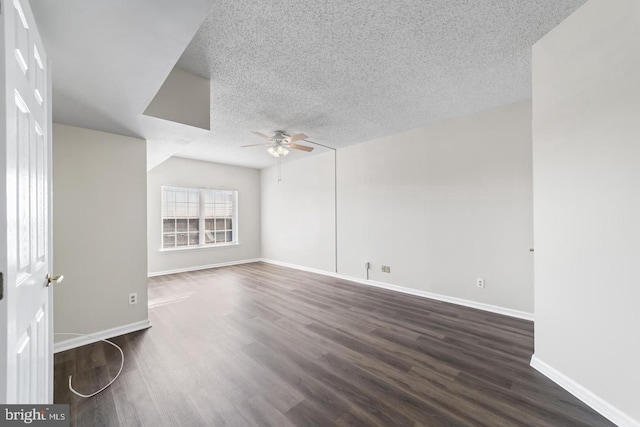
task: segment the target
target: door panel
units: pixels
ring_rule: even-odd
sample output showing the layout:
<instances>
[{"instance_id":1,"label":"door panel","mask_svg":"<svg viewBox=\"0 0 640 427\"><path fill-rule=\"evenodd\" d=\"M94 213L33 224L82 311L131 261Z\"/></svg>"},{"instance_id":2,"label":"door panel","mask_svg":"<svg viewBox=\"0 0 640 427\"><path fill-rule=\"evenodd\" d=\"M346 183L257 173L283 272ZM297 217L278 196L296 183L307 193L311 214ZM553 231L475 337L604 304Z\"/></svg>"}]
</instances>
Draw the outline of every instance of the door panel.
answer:
<instances>
[{"instance_id":1,"label":"door panel","mask_svg":"<svg viewBox=\"0 0 640 427\"><path fill-rule=\"evenodd\" d=\"M18 198L17 202L18 206L18 285L27 280L31 272L30 265L31 257L30 251L31 247L30 230L31 225L30 210L30 155L29 151L30 145L30 127L31 117L30 112L17 88L15 93L16 111L16 142L18 181Z\"/></svg>"}]
</instances>

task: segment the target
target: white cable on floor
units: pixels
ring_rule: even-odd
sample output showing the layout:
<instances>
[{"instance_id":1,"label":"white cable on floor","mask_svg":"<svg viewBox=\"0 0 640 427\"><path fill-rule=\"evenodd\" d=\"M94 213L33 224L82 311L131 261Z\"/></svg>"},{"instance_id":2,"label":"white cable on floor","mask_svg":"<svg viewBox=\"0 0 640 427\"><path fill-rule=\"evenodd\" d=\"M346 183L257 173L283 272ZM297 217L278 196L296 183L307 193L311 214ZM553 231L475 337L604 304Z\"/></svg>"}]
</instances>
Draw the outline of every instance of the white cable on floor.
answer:
<instances>
[{"instance_id":1,"label":"white cable on floor","mask_svg":"<svg viewBox=\"0 0 640 427\"><path fill-rule=\"evenodd\" d=\"M107 384L103 387L97 391L88 395L83 394L76 391L72 386L72 377L73 376L69 375L69 387L70 391L79 396L85 398L89 398L94 396L105 390L107 388L118 378L123 369L124 363L124 354L121 348L116 344L111 341L105 339L101 339L91 335L92 334L66 333L56 333L53 335L64 335L81 336L85 336L90 337L103 342L110 344L118 349L121 355L121 365L118 372L112 380Z\"/></svg>"}]
</instances>

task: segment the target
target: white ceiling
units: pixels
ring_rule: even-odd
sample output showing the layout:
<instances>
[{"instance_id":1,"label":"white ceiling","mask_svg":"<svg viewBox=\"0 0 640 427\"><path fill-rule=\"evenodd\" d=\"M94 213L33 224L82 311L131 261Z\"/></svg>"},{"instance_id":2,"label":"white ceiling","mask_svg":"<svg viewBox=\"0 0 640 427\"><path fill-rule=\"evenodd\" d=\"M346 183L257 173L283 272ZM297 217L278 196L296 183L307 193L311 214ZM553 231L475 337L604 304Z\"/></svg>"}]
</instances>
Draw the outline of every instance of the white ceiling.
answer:
<instances>
[{"instance_id":1,"label":"white ceiling","mask_svg":"<svg viewBox=\"0 0 640 427\"><path fill-rule=\"evenodd\" d=\"M149 157L160 161L172 154L184 157L254 167L265 167L276 161L261 148L238 148L242 145L262 142L248 131L254 130L269 134L281 129L289 133L305 132L312 140L335 148L366 141L446 119L530 98L530 46L586 1L582 0L485 0L481 1L419 0L390 0L301 2L292 0L214 2L210 0L171 1L167 0L30 0L54 70L54 121L149 139ZM177 61L180 68L211 79L211 132L189 132L141 115ZM298 158L310 154L294 152L286 158Z\"/></svg>"}]
</instances>

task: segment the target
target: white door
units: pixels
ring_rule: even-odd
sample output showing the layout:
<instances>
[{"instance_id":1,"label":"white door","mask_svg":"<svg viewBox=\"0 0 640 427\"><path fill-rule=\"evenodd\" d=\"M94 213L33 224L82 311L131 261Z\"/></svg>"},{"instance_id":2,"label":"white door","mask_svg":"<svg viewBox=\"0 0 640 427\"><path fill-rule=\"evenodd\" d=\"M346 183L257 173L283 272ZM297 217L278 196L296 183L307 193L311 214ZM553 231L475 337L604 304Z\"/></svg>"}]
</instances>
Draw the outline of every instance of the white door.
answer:
<instances>
[{"instance_id":1,"label":"white door","mask_svg":"<svg viewBox=\"0 0 640 427\"><path fill-rule=\"evenodd\" d=\"M0 222L0 271L3 275L3 297L0 301L0 403L53 403L53 388L52 289L47 286L51 263L50 255L51 245L50 217L51 135L50 75L47 64L47 60L28 0L1 0L0 26L2 41L2 49L0 72L0 101L2 105L0 112L0 133L2 140L0 151Z\"/></svg>"}]
</instances>

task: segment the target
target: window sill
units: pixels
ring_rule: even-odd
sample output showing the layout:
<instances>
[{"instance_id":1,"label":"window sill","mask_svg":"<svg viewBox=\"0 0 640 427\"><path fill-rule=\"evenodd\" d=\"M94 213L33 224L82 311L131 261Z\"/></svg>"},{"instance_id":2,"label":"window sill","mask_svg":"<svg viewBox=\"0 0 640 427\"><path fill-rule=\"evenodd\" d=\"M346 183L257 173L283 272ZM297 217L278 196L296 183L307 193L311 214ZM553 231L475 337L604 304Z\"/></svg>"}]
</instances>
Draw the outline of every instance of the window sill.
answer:
<instances>
[{"instance_id":1,"label":"window sill","mask_svg":"<svg viewBox=\"0 0 640 427\"><path fill-rule=\"evenodd\" d=\"M197 251L214 249L234 247L240 246L240 243L228 243L230 244L214 245L209 245L185 247L173 248L161 248L157 251L160 253L172 253L188 251Z\"/></svg>"}]
</instances>

